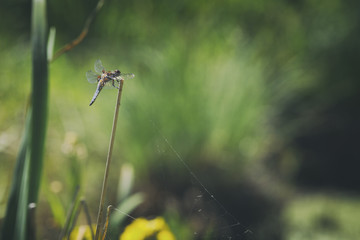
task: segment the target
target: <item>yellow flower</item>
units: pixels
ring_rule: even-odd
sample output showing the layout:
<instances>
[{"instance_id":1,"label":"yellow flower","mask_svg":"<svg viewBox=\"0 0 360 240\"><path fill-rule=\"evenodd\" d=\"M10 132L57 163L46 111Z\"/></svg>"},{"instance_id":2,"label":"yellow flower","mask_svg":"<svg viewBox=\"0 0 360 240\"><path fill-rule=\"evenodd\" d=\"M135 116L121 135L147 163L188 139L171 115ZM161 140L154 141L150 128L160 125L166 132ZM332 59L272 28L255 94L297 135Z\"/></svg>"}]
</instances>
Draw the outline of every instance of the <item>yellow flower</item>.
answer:
<instances>
[{"instance_id":1,"label":"yellow flower","mask_svg":"<svg viewBox=\"0 0 360 240\"><path fill-rule=\"evenodd\" d=\"M159 217L156 218L152 220L148 220L144 218L138 218L125 228L125 230L121 236L120 235L120 240L144 240L147 238L155 236L157 240L175 240L174 236L169 229L163 218Z\"/></svg>"},{"instance_id":2,"label":"yellow flower","mask_svg":"<svg viewBox=\"0 0 360 240\"><path fill-rule=\"evenodd\" d=\"M70 239L71 240L91 240L92 238L92 237L89 225L82 225L77 227L71 232ZM92 225L93 230L93 234L95 232L96 226L95 224ZM65 239L64 237L63 239Z\"/></svg>"},{"instance_id":3,"label":"yellow flower","mask_svg":"<svg viewBox=\"0 0 360 240\"><path fill-rule=\"evenodd\" d=\"M160 240L176 240L173 234L168 230L164 230L160 231L157 235L157 239Z\"/></svg>"}]
</instances>

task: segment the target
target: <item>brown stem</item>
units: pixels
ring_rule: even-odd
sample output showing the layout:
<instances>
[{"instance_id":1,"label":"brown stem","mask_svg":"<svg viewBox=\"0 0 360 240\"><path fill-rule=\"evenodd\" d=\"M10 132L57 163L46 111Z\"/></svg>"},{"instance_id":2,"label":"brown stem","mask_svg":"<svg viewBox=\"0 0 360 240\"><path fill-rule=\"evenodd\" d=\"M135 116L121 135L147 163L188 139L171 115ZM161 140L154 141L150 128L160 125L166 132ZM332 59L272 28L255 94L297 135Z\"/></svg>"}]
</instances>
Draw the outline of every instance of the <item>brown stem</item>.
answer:
<instances>
[{"instance_id":1,"label":"brown stem","mask_svg":"<svg viewBox=\"0 0 360 240\"><path fill-rule=\"evenodd\" d=\"M114 142L117 123L119 107L120 107L121 96L122 92L123 84L123 80L120 80L120 83L115 110L113 123L110 141L107 158L105 170L101 196L99 207L97 220L97 224L95 238L96 240L100 239L100 228L102 224L102 218L104 206L104 205L107 183L109 172L113 147Z\"/></svg>"},{"instance_id":2,"label":"brown stem","mask_svg":"<svg viewBox=\"0 0 360 240\"><path fill-rule=\"evenodd\" d=\"M52 62L66 52L70 50L80 43L86 36L89 30L90 25L93 20L98 12L102 7L104 3L105 0L99 0L98 4L88 17L89 18L87 18L82 31L77 38L60 49L56 52L50 62Z\"/></svg>"}]
</instances>

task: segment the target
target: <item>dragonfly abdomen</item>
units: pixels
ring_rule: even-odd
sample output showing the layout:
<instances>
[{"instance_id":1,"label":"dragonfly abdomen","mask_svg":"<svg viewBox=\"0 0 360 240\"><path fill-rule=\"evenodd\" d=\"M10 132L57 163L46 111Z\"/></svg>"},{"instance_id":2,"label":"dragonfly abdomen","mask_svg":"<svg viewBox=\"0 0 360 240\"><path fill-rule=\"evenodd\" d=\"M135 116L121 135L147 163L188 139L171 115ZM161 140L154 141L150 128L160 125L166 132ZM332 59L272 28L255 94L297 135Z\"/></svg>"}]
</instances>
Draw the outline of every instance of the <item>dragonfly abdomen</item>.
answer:
<instances>
[{"instance_id":1,"label":"dragonfly abdomen","mask_svg":"<svg viewBox=\"0 0 360 240\"><path fill-rule=\"evenodd\" d=\"M93 104L98 96L104 85L105 84L101 81L100 81L95 92L93 97L89 105L90 106Z\"/></svg>"}]
</instances>

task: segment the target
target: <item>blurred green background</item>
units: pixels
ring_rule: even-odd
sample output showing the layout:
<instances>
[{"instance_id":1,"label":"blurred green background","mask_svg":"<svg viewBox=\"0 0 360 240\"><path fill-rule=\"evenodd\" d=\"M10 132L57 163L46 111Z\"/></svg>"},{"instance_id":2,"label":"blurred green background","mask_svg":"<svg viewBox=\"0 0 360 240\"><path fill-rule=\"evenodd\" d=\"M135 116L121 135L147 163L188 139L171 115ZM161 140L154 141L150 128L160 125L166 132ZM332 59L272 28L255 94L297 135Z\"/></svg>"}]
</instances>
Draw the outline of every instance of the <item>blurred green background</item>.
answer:
<instances>
[{"instance_id":1,"label":"blurred green background","mask_svg":"<svg viewBox=\"0 0 360 240\"><path fill-rule=\"evenodd\" d=\"M117 195L121 165L129 163L135 174L132 192L144 192L145 200L131 215L135 217L164 216L174 234L180 239L261 239L356 239L360 237L359 218L359 147L360 120L359 95L360 11L357 1L324 0L310 1L153 1L149 0L121 1L108 0L91 25L88 35L82 43L50 64L49 124L47 133L45 162L40 202L38 206L38 239L51 239L59 233L77 184L89 205L94 221L96 216L116 98L116 90L103 90L93 106L88 106L95 89L85 78L86 71L92 69L96 59L100 58L107 69L134 73L136 78L125 82L110 176L107 204L117 205ZM3 1L0 6L1 21L0 26L0 159L0 218L4 216L11 178L20 142L30 92L31 66L30 27L31 1ZM56 50L75 38L81 31L86 18L96 5L96 0L48 1L48 25L56 27ZM183 165L182 160L190 167L190 171Z\"/></svg>"}]
</instances>

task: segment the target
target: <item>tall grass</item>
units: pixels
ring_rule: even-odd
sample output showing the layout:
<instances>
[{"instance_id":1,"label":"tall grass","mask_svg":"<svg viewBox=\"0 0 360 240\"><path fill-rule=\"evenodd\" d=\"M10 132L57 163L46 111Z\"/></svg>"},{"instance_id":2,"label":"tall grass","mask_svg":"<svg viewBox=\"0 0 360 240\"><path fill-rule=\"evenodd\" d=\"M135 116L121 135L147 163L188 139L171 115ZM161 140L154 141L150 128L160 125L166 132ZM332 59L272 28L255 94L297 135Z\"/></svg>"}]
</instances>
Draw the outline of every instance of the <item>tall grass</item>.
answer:
<instances>
[{"instance_id":1,"label":"tall grass","mask_svg":"<svg viewBox=\"0 0 360 240\"><path fill-rule=\"evenodd\" d=\"M48 72L46 42L47 34L46 11L46 5L45 0L33 0L31 25L32 49L32 95L26 119L26 123L22 142L18 156L14 174L5 218L1 234L2 239L35 239L35 220L34 207L36 207L42 174L44 148L47 120L48 81ZM31 205L31 209L29 203L36 203Z\"/></svg>"}]
</instances>

